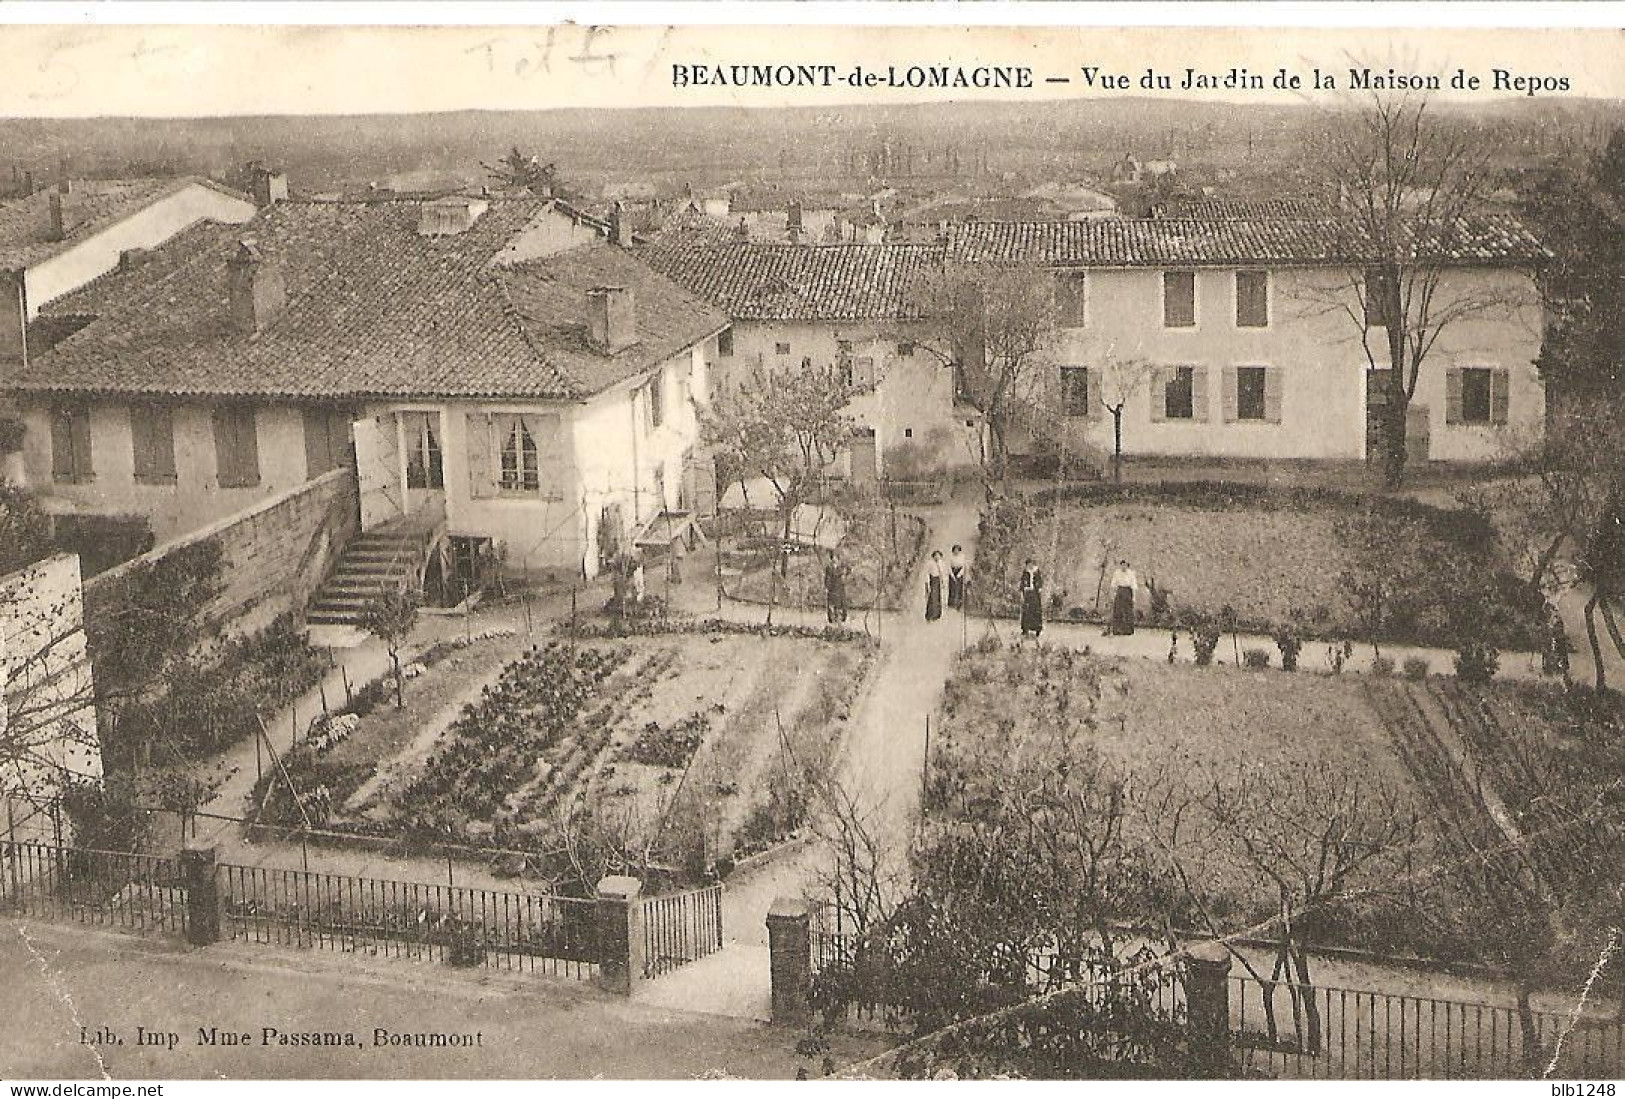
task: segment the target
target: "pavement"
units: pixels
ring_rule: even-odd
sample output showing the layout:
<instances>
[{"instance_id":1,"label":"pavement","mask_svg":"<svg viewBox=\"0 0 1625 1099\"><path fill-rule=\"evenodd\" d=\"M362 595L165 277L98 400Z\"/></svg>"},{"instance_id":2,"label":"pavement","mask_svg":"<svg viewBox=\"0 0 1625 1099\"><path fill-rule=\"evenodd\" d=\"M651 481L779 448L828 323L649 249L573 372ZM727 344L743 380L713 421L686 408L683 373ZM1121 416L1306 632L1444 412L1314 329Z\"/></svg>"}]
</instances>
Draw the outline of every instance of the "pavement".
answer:
<instances>
[{"instance_id":1,"label":"pavement","mask_svg":"<svg viewBox=\"0 0 1625 1099\"><path fill-rule=\"evenodd\" d=\"M687 1079L721 1076L768 1080L794 1079L799 1068L819 1077L821 1062L796 1055L798 1032L610 995L589 983L315 951L299 951L227 942L196 950L174 940L113 933L75 926L3 919L0 927L0 1079ZM863 1059L885 1048L883 1035L836 1035L829 1053L839 1064ZM394 1035L440 1035L465 1045L376 1045L377 1028ZM287 1035L352 1034L355 1046L283 1044ZM225 1044L226 1035L248 1035L244 1044Z\"/></svg>"}]
</instances>

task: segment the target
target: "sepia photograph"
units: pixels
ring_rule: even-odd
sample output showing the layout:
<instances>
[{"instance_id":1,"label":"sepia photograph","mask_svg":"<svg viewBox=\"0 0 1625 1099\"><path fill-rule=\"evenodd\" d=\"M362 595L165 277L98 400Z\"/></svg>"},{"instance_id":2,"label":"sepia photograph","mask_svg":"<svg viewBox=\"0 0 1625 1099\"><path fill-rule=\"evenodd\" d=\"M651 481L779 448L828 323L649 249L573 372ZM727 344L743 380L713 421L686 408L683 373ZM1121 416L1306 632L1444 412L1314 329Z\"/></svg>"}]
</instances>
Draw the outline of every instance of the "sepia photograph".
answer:
<instances>
[{"instance_id":1,"label":"sepia photograph","mask_svg":"<svg viewBox=\"0 0 1625 1099\"><path fill-rule=\"evenodd\" d=\"M1520 1081L1551 1096L1611 1097L1625 1067L1625 6L1479 5L1468 21L1442 5L1187 5L472 5L115 5L0 5L0 1075L15 1096L164 1096L247 1081L594 1081L1178 1081Z\"/></svg>"}]
</instances>

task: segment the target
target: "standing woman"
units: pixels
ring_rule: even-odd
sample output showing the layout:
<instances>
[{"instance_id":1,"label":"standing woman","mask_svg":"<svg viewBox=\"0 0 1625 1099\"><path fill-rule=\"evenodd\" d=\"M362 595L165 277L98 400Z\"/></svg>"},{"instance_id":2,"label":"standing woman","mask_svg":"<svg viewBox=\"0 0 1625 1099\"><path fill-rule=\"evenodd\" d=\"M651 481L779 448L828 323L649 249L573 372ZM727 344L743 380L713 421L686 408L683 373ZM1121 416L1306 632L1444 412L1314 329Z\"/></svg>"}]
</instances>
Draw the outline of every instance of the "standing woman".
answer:
<instances>
[{"instance_id":1,"label":"standing woman","mask_svg":"<svg viewBox=\"0 0 1625 1099\"><path fill-rule=\"evenodd\" d=\"M948 607L964 610L966 593L967 565L961 546L956 544L952 548L948 566Z\"/></svg>"},{"instance_id":2,"label":"standing woman","mask_svg":"<svg viewBox=\"0 0 1625 1099\"><path fill-rule=\"evenodd\" d=\"M1110 622L1107 631L1108 635L1128 636L1135 632L1135 600L1138 590L1137 575L1124 558L1113 573L1111 582L1114 593Z\"/></svg>"},{"instance_id":3,"label":"standing woman","mask_svg":"<svg viewBox=\"0 0 1625 1099\"><path fill-rule=\"evenodd\" d=\"M844 567L835 552L831 551L828 557L824 572L828 623L833 624L843 623L847 617L847 603Z\"/></svg>"},{"instance_id":4,"label":"standing woman","mask_svg":"<svg viewBox=\"0 0 1625 1099\"><path fill-rule=\"evenodd\" d=\"M934 550L926 570L926 600L925 619L934 622L942 617L943 587L946 570L940 550Z\"/></svg>"},{"instance_id":5,"label":"standing woman","mask_svg":"<svg viewBox=\"0 0 1625 1099\"><path fill-rule=\"evenodd\" d=\"M1042 603L1043 581L1042 574L1033 558L1027 558L1019 583L1021 606L1020 626L1023 638L1030 635L1035 638L1040 637L1043 627L1043 608Z\"/></svg>"}]
</instances>

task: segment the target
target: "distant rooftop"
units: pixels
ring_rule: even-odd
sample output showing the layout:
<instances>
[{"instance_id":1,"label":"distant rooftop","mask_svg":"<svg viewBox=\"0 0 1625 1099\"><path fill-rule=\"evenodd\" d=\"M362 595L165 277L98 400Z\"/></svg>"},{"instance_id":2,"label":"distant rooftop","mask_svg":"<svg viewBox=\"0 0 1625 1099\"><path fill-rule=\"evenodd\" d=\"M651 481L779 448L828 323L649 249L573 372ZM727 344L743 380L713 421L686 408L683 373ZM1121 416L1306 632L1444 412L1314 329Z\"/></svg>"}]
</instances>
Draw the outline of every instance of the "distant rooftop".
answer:
<instances>
[{"instance_id":1,"label":"distant rooftop","mask_svg":"<svg viewBox=\"0 0 1625 1099\"><path fill-rule=\"evenodd\" d=\"M82 220L61 240L54 239L50 195L57 193L54 187L0 203L0 269L26 269L65 250L164 197L194 185L206 186L248 202L248 197L205 178L188 176L176 178L145 178L114 180L72 180L72 195L79 204Z\"/></svg>"}]
</instances>

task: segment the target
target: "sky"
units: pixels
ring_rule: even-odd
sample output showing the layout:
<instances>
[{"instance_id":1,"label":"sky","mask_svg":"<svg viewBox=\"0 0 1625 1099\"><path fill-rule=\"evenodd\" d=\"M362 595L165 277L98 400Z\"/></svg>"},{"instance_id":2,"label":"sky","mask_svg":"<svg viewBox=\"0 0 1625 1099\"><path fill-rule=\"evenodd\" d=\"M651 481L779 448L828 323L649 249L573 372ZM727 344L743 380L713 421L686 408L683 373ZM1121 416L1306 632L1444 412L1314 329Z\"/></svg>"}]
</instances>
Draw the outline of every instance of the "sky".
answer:
<instances>
[{"instance_id":1,"label":"sky","mask_svg":"<svg viewBox=\"0 0 1625 1099\"><path fill-rule=\"evenodd\" d=\"M1081 96L1201 97L1244 103L1315 101L1345 94L1350 64L1445 77L1444 96L1482 100L1527 93L1625 99L1625 19L1618 5L1604 5L1583 18L1612 20L1615 27L1352 27L1293 29L1277 26L858 26L854 20L926 21L1002 15L1054 21L1058 11L1150 21L1140 10L916 6L865 10L799 5L682 9L691 22L668 26L636 24L673 6L603 5L587 14L625 16L627 25L593 27L571 22L512 24L516 16L583 14L582 8L342 6L315 16L316 6L138 5L144 25L92 25L115 6L0 5L0 115L12 117L167 116L444 111L471 108L524 110L554 107L807 106L976 99L1025 101ZM853 72L906 74L910 66L982 66L1030 67L1035 87L994 89L853 88L845 82ZM829 65L832 87L674 86L674 66L738 65ZM264 25L275 19L447 18L499 20L486 26ZM1234 67L1265 78L1265 89L1181 89L1188 68L1221 78ZM1258 22L1261 15L1305 18L1303 5L1244 8L1194 5L1202 18ZM796 26L698 25L699 18L760 18L768 10L827 22ZM1458 71L1480 81L1478 89L1450 89L1447 78ZM1359 19L1399 19L1399 11L1366 5ZM1143 87L1147 68L1170 79L1171 89ZM1336 77L1336 90L1312 87L1315 68ZM1282 68L1302 82L1298 89L1272 86ZM1530 84L1496 88L1494 69ZM1487 17L1510 23L1512 10L1491 6ZM1127 87L1102 88L1106 75L1126 78Z\"/></svg>"}]
</instances>

